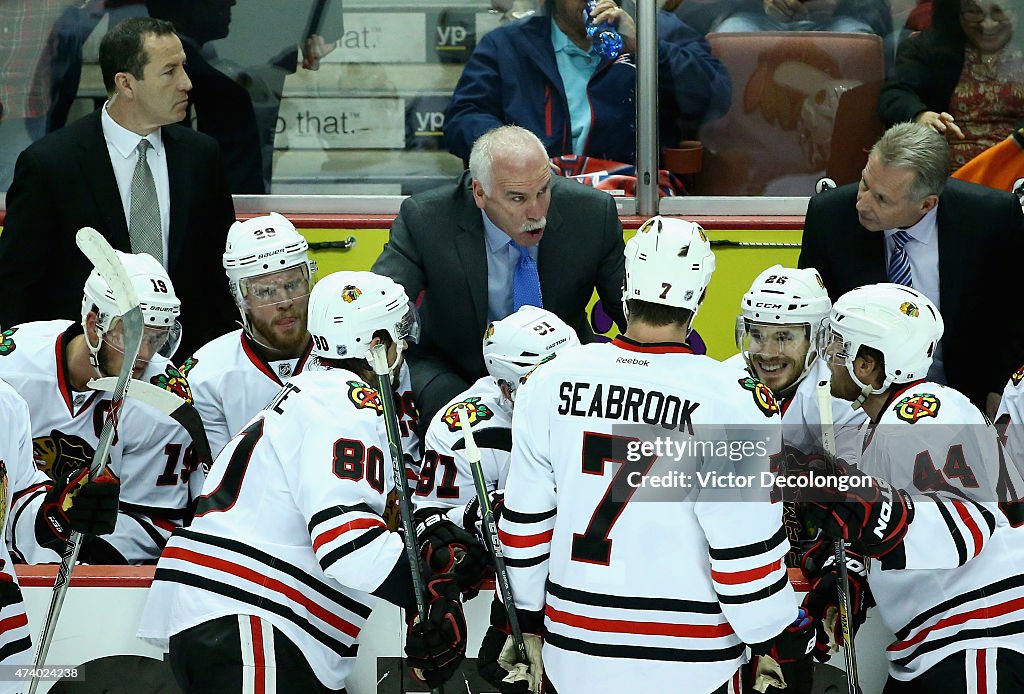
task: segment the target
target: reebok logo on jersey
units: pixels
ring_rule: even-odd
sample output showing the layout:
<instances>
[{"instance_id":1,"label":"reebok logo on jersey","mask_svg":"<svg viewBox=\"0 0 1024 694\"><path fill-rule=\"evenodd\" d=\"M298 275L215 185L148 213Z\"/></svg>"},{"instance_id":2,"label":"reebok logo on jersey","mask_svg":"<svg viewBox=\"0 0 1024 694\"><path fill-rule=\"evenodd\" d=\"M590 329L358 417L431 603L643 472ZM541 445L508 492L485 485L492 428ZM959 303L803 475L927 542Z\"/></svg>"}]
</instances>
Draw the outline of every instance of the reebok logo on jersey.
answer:
<instances>
[{"instance_id":1,"label":"reebok logo on jersey","mask_svg":"<svg viewBox=\"0 0 1024 694\"><path fill-rule=\"evenodd\" d=\"M15 327L3 331L0 335L0 356L7 356L15 351L16 345L13 339L13 334L19 329Z\"/></svg>"},{"instance_id":2,"label":"reebok logo on jersey","mask_svg":"<svg viewBox=\"0 0 1024 694\"><path fill-rule=\"evenodd\" d=\"M940 401L935 395L926 393L916 393L902 399L895 405L894 410L899 419L912 424L925 417L936 417L940 407Z\"/></svg>"},{"instance_id":3,"label":"reebok logo on jersey","mask_svg":"<svg viewBox=\"0 0 1024 694\"><path fill-rule=\"evenodd\" d=\"M892 510L892 492L890 486L886 485L882 487L883 498L881 505L878 523L873 533L880 541L886 540L885 531L891 518Z\"/></svg>"},{"instance_id":4,"label":"reebok logo on jersey","mask_svg":"<svg viewBox=\"0 0 1024 694\"><path fill-rule=\"evenodd\" d=\"M644 359L632 358L616 357L616 363L636 365L645 367L650 365L649 360Z\"/></svg>"}]
</instances>

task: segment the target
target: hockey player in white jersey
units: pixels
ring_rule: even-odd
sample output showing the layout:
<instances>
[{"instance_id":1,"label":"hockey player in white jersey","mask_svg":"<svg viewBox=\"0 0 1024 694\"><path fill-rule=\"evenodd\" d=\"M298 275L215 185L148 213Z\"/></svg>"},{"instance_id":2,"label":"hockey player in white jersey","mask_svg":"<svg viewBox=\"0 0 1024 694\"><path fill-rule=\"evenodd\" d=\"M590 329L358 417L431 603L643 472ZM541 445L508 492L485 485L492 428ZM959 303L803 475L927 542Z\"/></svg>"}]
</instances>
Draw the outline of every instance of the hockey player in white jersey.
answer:
<instances>
[{"instance_id":1,"label":"hockey player in white jersey","mask_svg":"<svg viewBox=\"0 0 1024 694\"><path fill-rule=\"evenodd\" d=\"M841 461L823 464L823 487L800 489L801 506L828 537L848 540L855 551L881 560L872 562L867 577L881 616L897 638L885 651L890 664L886 694L921 693L1024 692L1024 532L1019 503L997 503L1000 488L1021 488L1004 461L995 429L983 414L960 392L927 380L928 369L943 330L942 319L932 302L914 288L882 283L855 289L842 296L833 307L821 349L828 356L833 395L861 406L868 416L859 471Z\"/></svg>"},{"instance_id":2,"label":"hockey player in white jersey","mask_svg":"<svg viewBox=\"0 0 1024 694\"><path fill-rule=\"evenodd\" d=\"M390 279L367 272L337 272L318 281L311 294L308 317L315 361L288 383L221 452L208 477L192 526L175 532L159 562L138 635L170 651L170 664L181 687L188 692L309 692L342 690L356 655L358 635L379 597L416 614L409 561L401 537L386 526L387 499L394 486L379 393L370 386L369 348L383 341L394 374L407 341L418 337L416 312L401 288ZM451 675L464 655L466 627L459 599L460 585L478 582L480 574L466 575L462 566L426 566L428 621L411 626L405 643L410 663L432 687ZM430 557L433 533L469 535L442 519L419 537L423 554Z\"/></svg>"},{"instance_id":3,"label":"hockey player in white jersey","mask_svg":"<svg viewBox=\"0 0 1024 694\"><path fill-rule=\"evenodd\" d=\"M1010 376L1004 390L996 416L995 425L1005 448L1006 455L1019 472L1024 473L1024 384L1024 364ZM1024 494L1024 489L1019 491Z\"/></svg>"},{"instance_id":4,"label":"hockey player in white jersey","mask_svg":"<svg viewBox=\"0 0 1024 694\"><path fill-rule=\"evenodd\" d=\"M707 237L698 225L679 219L655 217L647 221L625 247L625 296L628 330L609 344L594 344L567 350L537 372L518 390L513 422L513 448L499 530L521 623L532 634L544 633L541 652L538 636L528 636L532 674L542 668L548 691L570 694L581 692L738 692L748 647L785 664L790 692L809 691L811 627L801 616L782 561L790 545L782 528L781 504L770 502L770 485L759 486L782 442L777 407L770 390L709 357L694 355L685 342L716 265ZM649 452L643 445L661 443L656 437L672 437L674 443L691 445L696 454L677 457ZM652 490L655 477L671 486L660 500ZM732 480L749 475L756 481L747 489ZM502 660L516 659L508 641ZM758 668L772 666L767 658L758 658ZM710 480L701 489L696 475Z\"/></svg>"},{"instance_id":5,"label":"hockey player in white jersey","mask_svg":"<svg viewBox=\"0 0 1024 694\"><path fill-rule=\"evenodd\" d=\"M188 378L196 406L203 420L214 457L247 422L274 397L289 378L302 372L309 361L312 345L307 325L308 300L317 268L308 251L308 243L289 220L276 212L235 223L229 229L223 260L230 291L241 317L241 328L212 340L183 362L179 370ZM402 395L396 396L403 435L403 450L419 461L418 440L414 434L415 412L407 366L395 382Z\"/></svg>"},{"instance_id":6,"label":"hockey player in white jersey","mask_svg":"<svg viewBox=\"0 0 1024 694\"><path fill-rule=\"evenodd\" d=\"M0 374L27 402L31 412L33 456L38 467L55 481L51 488L32 486L15 490L12 552L27 562L59 562L69 532L68 519L50 514L49 524L38 523L33 539L20 532L38 496L44 496L43 505L56 510L67 502L55 499L71 483L83 483L110 406L110 396L87 388L88 379L117 375L125 355L123 329L117 305L105 280L94 269L85 282L81 323L59 320L26 323L4 331L0 354ZM83 562L111 564L155 562L169 534L190 515L189 482L197 462L191 451L191 439L180 425L154 408L130 398L123 403L117 435L110 452L109 472L85 487L109 487L104 504L118 507L115 527L97 528L110 534L85 538L80 557ZM166 271L152 256L117 253L140 299L145 326L142 346L131 375L187 395L187 383L168 360L180 340L179 303Z\"/></svg>"}]
</instances>

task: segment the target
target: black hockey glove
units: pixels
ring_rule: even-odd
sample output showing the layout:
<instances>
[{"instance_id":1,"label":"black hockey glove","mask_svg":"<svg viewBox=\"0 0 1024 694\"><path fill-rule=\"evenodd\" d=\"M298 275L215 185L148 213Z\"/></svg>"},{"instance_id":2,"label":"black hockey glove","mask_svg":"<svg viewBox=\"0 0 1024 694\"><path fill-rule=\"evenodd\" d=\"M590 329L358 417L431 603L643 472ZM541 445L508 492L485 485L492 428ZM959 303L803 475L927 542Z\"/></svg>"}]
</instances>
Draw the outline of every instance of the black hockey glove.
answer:
<instances>
[{"instance_id":1,"label":"black hockey glove","mask_svg":"<svg viewBox=\"0 0 1024 694\"><path fill-rule=\"evenodd\" d=\"M120 485L120 481L108 467L96 480L89 481L89 469L85 467L68 472L54 483L46 493L36 521L36 536L41 546L57 548L67 542L72 530L88 535L102 535L112 533L116 523Z\"/></svg>"},{"instance_id":2,"label":"black hockey glove","mask_svg":"<svg viewBox=\"0 0 1024 694\"><path fill-rule=\"evenodd\" d=\"M786 694L808 694L812 693L813 677L813 661L811 653L814 649L815 641L813 620L804 608L799 608L796 620L772 640L751 646L752 657L750 663L754 690L748 687L745 691L777 692L785 690Z\"/></svg>"},{"instance_id":3,"label":"black hockey glove","mask_svg":"<svg viewBox=\"0 0 1024 694\"><path fill-rule=\"evenodd\" d=\"M482 513L480 508L479 497L475 496L466 506L463 517L463 527L466 531L475 535L486 548L486 543L482 520ZM493 513L496 525L501 517L504 507L504 490L493 490L488 493L488 497Z\"/></svg>"},{"instance_id":4,"label":"black hockey glove","mask_svg":"<svg viewBox=\"0 0 1024 694\"><path fill-rule=\"evenodd\" d=\"M507 612L496 593L491 605L490 624L484 636L477 658L478 672L482 678L503 694L523 694L537 690L543 670L540 652L543 629L543 611L527 612L521 610L517 612L530 660L529 668L517 668L518 655L513 644L510 651L508 647L511 643Z\"/></svg>"},{"instance_id":5,"label":"black hockey glove","mask_svg":"<svg viewBox=\"0 0 1024 694\"><path fill-rule=\"evenodd\" d=\"M839 581L839 573L835 559L834 542L827 540L818 540L803 557L801 566L812 588L804 598L803 605L815 622L816 640L814 657L825 663L844 643L841 620L839 613L837 585ZM867 609L876 606L867 581L867 567L865 559L859 554L849 549L845 552L849 585L851 612L851 628L853 636L866 620Z\"/></svg>"},{"instance_id":6,"label":"black hockey glove","mask_svg":"<svg viewBox=\"0 0 1024 694\"><path fill-rule=\"evenodd\" d=\"M868 557L881 557L900 545L914 516L914 504L908 493L891 485L883 479L869 476L842 460L828 461L822 458L812 460L811 476L828 475L834 483L821 487L813 486L801 489L798 495L802 515L820 529L824 537L845 540L851 543L855 551Z\"/></svg>"},{"instance_id":7,"label":"black hockey glove","mask_svg":"<svg viewBox=\"0 0 1024 694\"><path fill-rule=\"evenodd\" d=\"M464 594L464 599L470 599L478 593L478 585L489 567L490 557L484 546L464 530L439 513L433 513L419 518L416 532L420 553L432 575L451 574Z\"/></svg>"},{"instance_id":8,"label":"black hockey glove","mask_svg":"<svg viewBox=\"0 0 1024 694\"><path fill-rule=\"evenodd\" d=\"M441 575L428 580L426 594L426 620L422 622L414 612L408 626L405 649L413 676L418 681L432 688L439 687L455 673L465 656L467 630L457 583L451 575Z\"/></svg>"}]
</instances>

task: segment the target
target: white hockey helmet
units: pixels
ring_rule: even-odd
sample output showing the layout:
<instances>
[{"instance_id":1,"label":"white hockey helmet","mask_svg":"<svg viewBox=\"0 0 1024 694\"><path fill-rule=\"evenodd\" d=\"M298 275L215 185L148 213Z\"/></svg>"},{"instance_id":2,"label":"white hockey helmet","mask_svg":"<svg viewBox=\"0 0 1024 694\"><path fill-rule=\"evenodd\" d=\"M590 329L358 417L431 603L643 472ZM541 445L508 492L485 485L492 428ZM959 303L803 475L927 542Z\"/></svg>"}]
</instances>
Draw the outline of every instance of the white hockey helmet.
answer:
<instances>
[{"instance_id":1,"label":"white hockey helmet","mask_svg":"<svg viewBox=\"0 0 1024 694\"><path fill-rule=\"evenodd\" d=\"M420 325L417 311L401 286L388 277L369 272L341 271L326 276L314 285L308 309L308 327L313 341L312 354L325 359L365 358L371 364L367 353L375 331L386 330L396 344L398 355L389 368L393 371L398 364L405 341L418 342Z\"/></svg>"},{"instance_id":2,"label":"white hockey helmet","mask_svg":"<svg viewBox=\"0 0 1024 694\"><path fill-rule=\"evenodd\" d=\"M249 296L245 281L300 266L305 266L308 283L307 292L312 284L317 267L315 261L309 258L307 241L295 228L293 224L280 214L272 212L265 216L255 217L243 222L237 221L229 228L223 262L229 283L229 289L242 317L243 328L250 333L249 319L246 312Z\"/></svg>"},{"instance_id":3,"label":"white hockey helmet","mask_svg":"<svg viewBox=\"0 0 1024 694\"><path fill-rule=\"evenodd\" d=\"M516 389L523 383L537 366L551 359L559 350L581 344L575 331L553 313L544 309L525 304L516 312L489 325L483 336L483 356L489 375L501 384L505 384L513 403Z\"/></svg>"},{"instance_id":4,"label":"white hockey helmet","mask_svg":"<svg viewBox=\"0 0 1024 694\"><path fill-rule=\"evenodd\" d=\"M862 395L853 405L857 408L868 395L880 393L893 384L905 383L926 377L936 348L944 330L943 320L938 310L926 296L911 287L888 283L881 283L853 289L839 298L833 307L819 346L821 353L831 359L845 365L854 381L862 390ZM860 381L855 374L853 365L861 346L871 347L882 353L884 359L885 377L883 383L876 389Z\"/></svg>"},{"instance_id":5,"label":"white hockey helmet","mask_svg":"<svg viewBox=\"0 0 1024 694\"><path fill-rule=\"evenodd\" d=\"M774 325L806 325L809 347L805 357L803 371L796 381L801 380L817 356L818 335L831 309L831 303L819 273L813 268L798 269L784 267L777 264L765 270L756 277L747 293L741 298L741 312L736 321L736 338L737 346L749 365L750 361L749 335L751 324L756 323Z\"/></svg>"},{"instance_id":6,"label":"white hockey helmet","mask_svg":"<svg viewBox=\"0 0 1024 694\"><path fill-rule=\"evenodd\" d=\"M180 313L180 303L167 272L155 258L148 254L130 254L114 251L126 270L140 302L145 328L144 343L150 346L149 353L156 353L169 359L173 355L181 339L181 327L177 320ZM91 343L87 330L86 339L94 366L98 365L97 356L105 336L110 333L121 313L110 287L97 270L93 269L85 282L82 306L82 322L84 326L90 312L97 312L96 329L99 338L96 343ZM109 335L108 340L116 350L124 351L123 336Z\"/></svg>"},{"instance_id":7,"label":"white hockey helmet","mask_svg":"<svg viewBox=\"0 0 1024 694\"><path fill-rule=\"evenodd\" d=\"M698 224L677 218L655 216L646 221L625 246L625 282L624 301L632 299L690 310L695 314L715 269L715 258L704 230Z\"/></svg>"}]
</instances>

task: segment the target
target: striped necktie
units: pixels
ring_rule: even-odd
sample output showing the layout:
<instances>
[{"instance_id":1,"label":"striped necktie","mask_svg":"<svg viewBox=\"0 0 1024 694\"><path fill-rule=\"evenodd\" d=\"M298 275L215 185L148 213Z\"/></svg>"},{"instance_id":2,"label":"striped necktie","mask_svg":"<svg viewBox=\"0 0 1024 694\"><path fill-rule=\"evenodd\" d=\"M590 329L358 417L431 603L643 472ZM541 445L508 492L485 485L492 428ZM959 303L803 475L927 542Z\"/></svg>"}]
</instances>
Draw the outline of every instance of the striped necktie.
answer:
<instances>
[{"instance_id":1,"label":"striped necktie","mask_svg":"<svg viewBox=\"0 0 1024 694\"><path fill-rule=\"evenodd\" d=\"M513 273L513 312L517 311L524 305L530 305L543 308L543 304L537 263L530 255L527 248L510 240L509 245L519 250L519 258Z\"/></svg>"},{"instance_id":2,"label":"striped necktie","mask_svg":"<svg viewBox=\"0 0 1024 694\"><path fill-rule=\"evenodd\" d=\"M129 211L129 235L132 253L148 253L163 265L163 241L159 207L153 174L147 162L147 150L152 146L148 140L142 139L137 146L138 157L131 181Z\"/></svg>"},{"instance_id":3,"label":"striped necktie","mask_svg":"<svg viewBox=\"0 0 1024 694\"><path fill-rule=\"evenodd\" d=\"M893 246L890 255L887 274L890 282L911 287L913 287L910 260L905 248L906 244L911 238L905 230L899 230L892 235Z\"/></svg>"}]
</instances>

